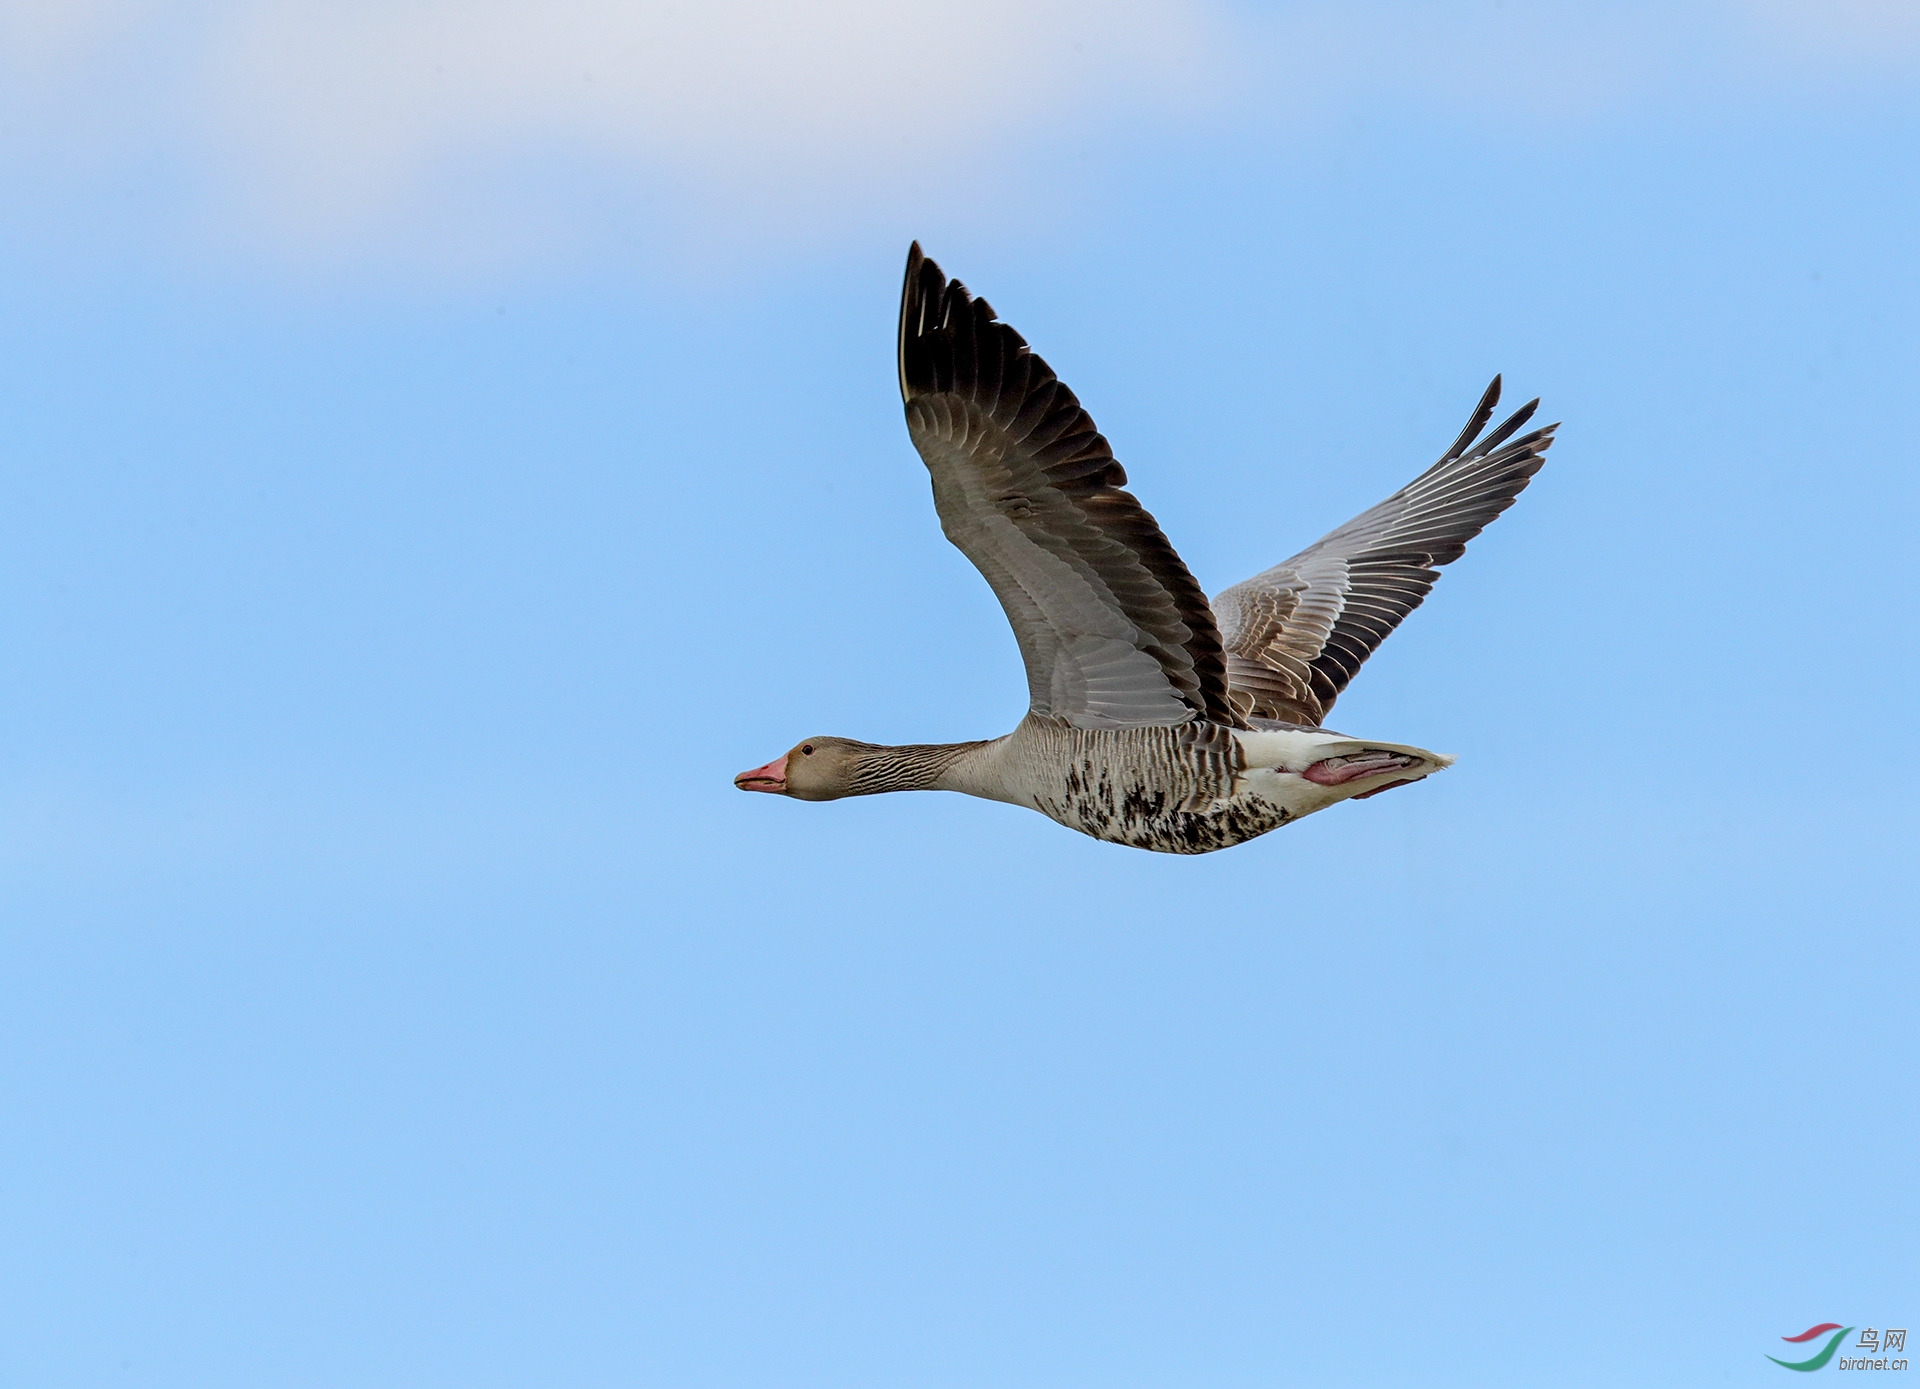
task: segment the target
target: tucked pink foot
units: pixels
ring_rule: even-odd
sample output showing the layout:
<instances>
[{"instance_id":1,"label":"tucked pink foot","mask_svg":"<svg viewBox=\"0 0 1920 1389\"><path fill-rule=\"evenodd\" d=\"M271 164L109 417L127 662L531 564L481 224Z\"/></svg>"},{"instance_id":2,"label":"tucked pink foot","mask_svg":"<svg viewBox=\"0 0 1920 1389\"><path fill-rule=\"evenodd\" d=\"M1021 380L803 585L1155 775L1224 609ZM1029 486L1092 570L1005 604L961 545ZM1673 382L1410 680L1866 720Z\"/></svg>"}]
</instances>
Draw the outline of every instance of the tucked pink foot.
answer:
<instances>
[{"instance_id":1,"label":"tucked pink foot","mask_svg":"<svg viewBox=\"0 0 1920 1389\"><path fill-rule=\"evenodd\" d=\"M1368 751L1354 756L1328 758L1310 765L1300 774L1307 780L1328 787L1338 786L1359 778L1412 767L1418 760L1408 755L1384 751Z\"/></svg>"},{"instance_id":2,"label":"tucked pink foot","mask_svg":"<svg viewBox=\"0 0 1920 1389\"><path fill-rule=\"evenodd\" d=\"M1351 799L1355 801L1367 799L1397 787L1413 784L1424 777L1397 779L1355 795Z\"/></svg>"}]
</instances>

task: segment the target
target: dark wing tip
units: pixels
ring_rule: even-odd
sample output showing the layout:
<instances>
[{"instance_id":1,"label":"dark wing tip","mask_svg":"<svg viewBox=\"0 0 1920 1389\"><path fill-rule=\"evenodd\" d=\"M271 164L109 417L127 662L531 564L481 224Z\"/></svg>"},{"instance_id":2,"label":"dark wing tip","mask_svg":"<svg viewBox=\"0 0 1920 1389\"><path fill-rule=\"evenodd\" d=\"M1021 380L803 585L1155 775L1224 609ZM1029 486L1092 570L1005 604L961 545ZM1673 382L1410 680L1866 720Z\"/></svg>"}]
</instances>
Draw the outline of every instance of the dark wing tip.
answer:
<instances>
[{"instance_id":1,"label":"dark wing tip","mask_svg":"<svg viewBox=\"0 0 1920 1389\"><path fill-rule=\"evenodd\" d=\"M1442 456L1441 463L1449 462L1461 456L1477 437L1490 418L1500 399L1502 388L1502 375L1496 374L1478 402L1468 422L1450 448Z\"/></svg>"},{"instance_id":2,"label":"dark wing tip","mask_svg":"<svg viewBox=\"0 0 1920 1389\"><path fill-rule=\"evenodd\" d=\"M991 308L984 300L975 300L961 280L948 280L938 264L924 254L916 240L910 247L902 293L898 349L899 376L903 402L910 402L917 396L955 388L956 349L966 349L964 341L995 320Z\"/></svg>"},{"instance_id":3,"label":"dark wing tip","mask_svg":"<svg viewBox=\"0 0 1920 1389\"><path fill-rule=\"evenodd\" d=\"M1523 406L1482 440L1473 445L1474 455L1486 455L1491 453L1510 438L1531 419L1537 410L1540 402L1538 396Z\"/></svg>"},{"instance_id":4,"label":"dark wing tip","mask_svg":"<svg viewBox=\"0 0 1920 1389\"><path fill-rule=\"evenodd\" d=\"M960 279L948 279L937 263L924 255L916 244L910 252L902 295L898 356L901 396L906 405L927 394L956 393L993 413L1007 414L1001 424L1011 424L1029 386L1037 384L1028 367L1046 372L1016 331L1000 321L987 299L973 295ZM1056 404L1077 405L1062 387Z\"/></svg>"},{"instance_id":5,"label":"dark wing tip","mask_svg":"<svg viewBox=\"0 0 1920 1389\"><path fill-rule=\"evenodd\" d=\"M924 341L928 303L938 305L944 294L947 281L937 265L925 255L917 239L911 243L906 263L901 299L898 344L898 368L903 401L910 400L920 390L924 390L931 372Z\"/></svg>"}]
</instances>

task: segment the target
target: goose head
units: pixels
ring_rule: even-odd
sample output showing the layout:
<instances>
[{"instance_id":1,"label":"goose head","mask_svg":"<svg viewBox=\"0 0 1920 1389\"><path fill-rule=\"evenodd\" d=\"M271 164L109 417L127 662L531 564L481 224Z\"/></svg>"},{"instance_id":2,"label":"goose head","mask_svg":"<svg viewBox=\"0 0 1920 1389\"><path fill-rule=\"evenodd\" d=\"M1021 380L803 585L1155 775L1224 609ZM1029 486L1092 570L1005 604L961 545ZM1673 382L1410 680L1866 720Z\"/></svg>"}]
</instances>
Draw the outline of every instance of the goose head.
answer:
<instances>
[{"instance_id":1,"label":"goose head","mask_svg":"<svg viewBox=\"0 0 1920 1389\"><path fill-rule=\"evenodd\" d=\"M872 745L836 737L817 737L803 741L774 761L736 776L733 783L741 790L781 794L808 801L827 801L853 794L853 781L865 754L873 750Z\"/></svg>"}]
</instances>

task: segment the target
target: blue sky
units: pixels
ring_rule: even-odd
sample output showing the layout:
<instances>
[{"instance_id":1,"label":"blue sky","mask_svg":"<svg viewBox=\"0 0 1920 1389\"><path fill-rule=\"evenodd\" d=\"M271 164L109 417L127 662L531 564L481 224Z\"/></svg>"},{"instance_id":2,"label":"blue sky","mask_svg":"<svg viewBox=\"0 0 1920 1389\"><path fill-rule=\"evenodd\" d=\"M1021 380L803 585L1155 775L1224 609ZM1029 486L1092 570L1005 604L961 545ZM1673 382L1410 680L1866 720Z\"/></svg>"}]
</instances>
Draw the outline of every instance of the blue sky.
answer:
<instances>
[{"instance_id":1,"label":"blue sky","mask_svg":"<svg viewBox=\"0 0 1920 1389\"><path fill-rule=\"evenodd\" d=\"M1767 1384L1784 1333L1915 1319L1917 1023L1908 727L1919 673L1911 569L1920 306L1920 22L1901 4L1217 6L1186 0L978 7L443 4L63 3L0 18L0 438L0 1374L18 1384L209 1386ZM1191 862L1099 845L1013 808L937 795L806 805L735 793L728 778L813 733L913 742L996 735L1019 717L1024 680L998 605L940 531L899 416L890 338L909 238L993 301L1078 391L1202 584L1214 591L1291 553L1430 463L1495 371L1565 426L1545 470L1342 697L1334 727L1458 754L1447 775Z\"/></svg>"}]
</instances>

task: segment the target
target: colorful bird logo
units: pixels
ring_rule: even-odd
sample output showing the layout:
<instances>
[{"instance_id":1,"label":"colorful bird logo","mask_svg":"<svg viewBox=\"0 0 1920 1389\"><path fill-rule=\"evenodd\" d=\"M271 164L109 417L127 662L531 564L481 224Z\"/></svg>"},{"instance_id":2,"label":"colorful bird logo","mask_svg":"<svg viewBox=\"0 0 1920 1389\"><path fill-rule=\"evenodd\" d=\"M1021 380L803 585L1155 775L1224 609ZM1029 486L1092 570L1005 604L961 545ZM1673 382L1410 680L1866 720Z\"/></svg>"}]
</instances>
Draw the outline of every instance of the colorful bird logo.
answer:
<instances>
[{"instance_id":1,"label":"colorful bird logo","mask_svg":"<svg viewBox=\"0 0 1920 1389\"><path fill-rule=\"evenodd\" d=\"M1812 1327L1796 1336L1783 1336L1781 1340L1791 1343L1805 1343L1828 1332L1835 1333L1818 1353L1808 1359L1797 1362L1790 1362L1770 1356L1765 1357L1789 1370L1809 1372L1822 1368L1831 1360L1840 1342L1853 1328L1842 1328L1836 1323L1823 1323Z\"/></svg>"}]
</instances>

